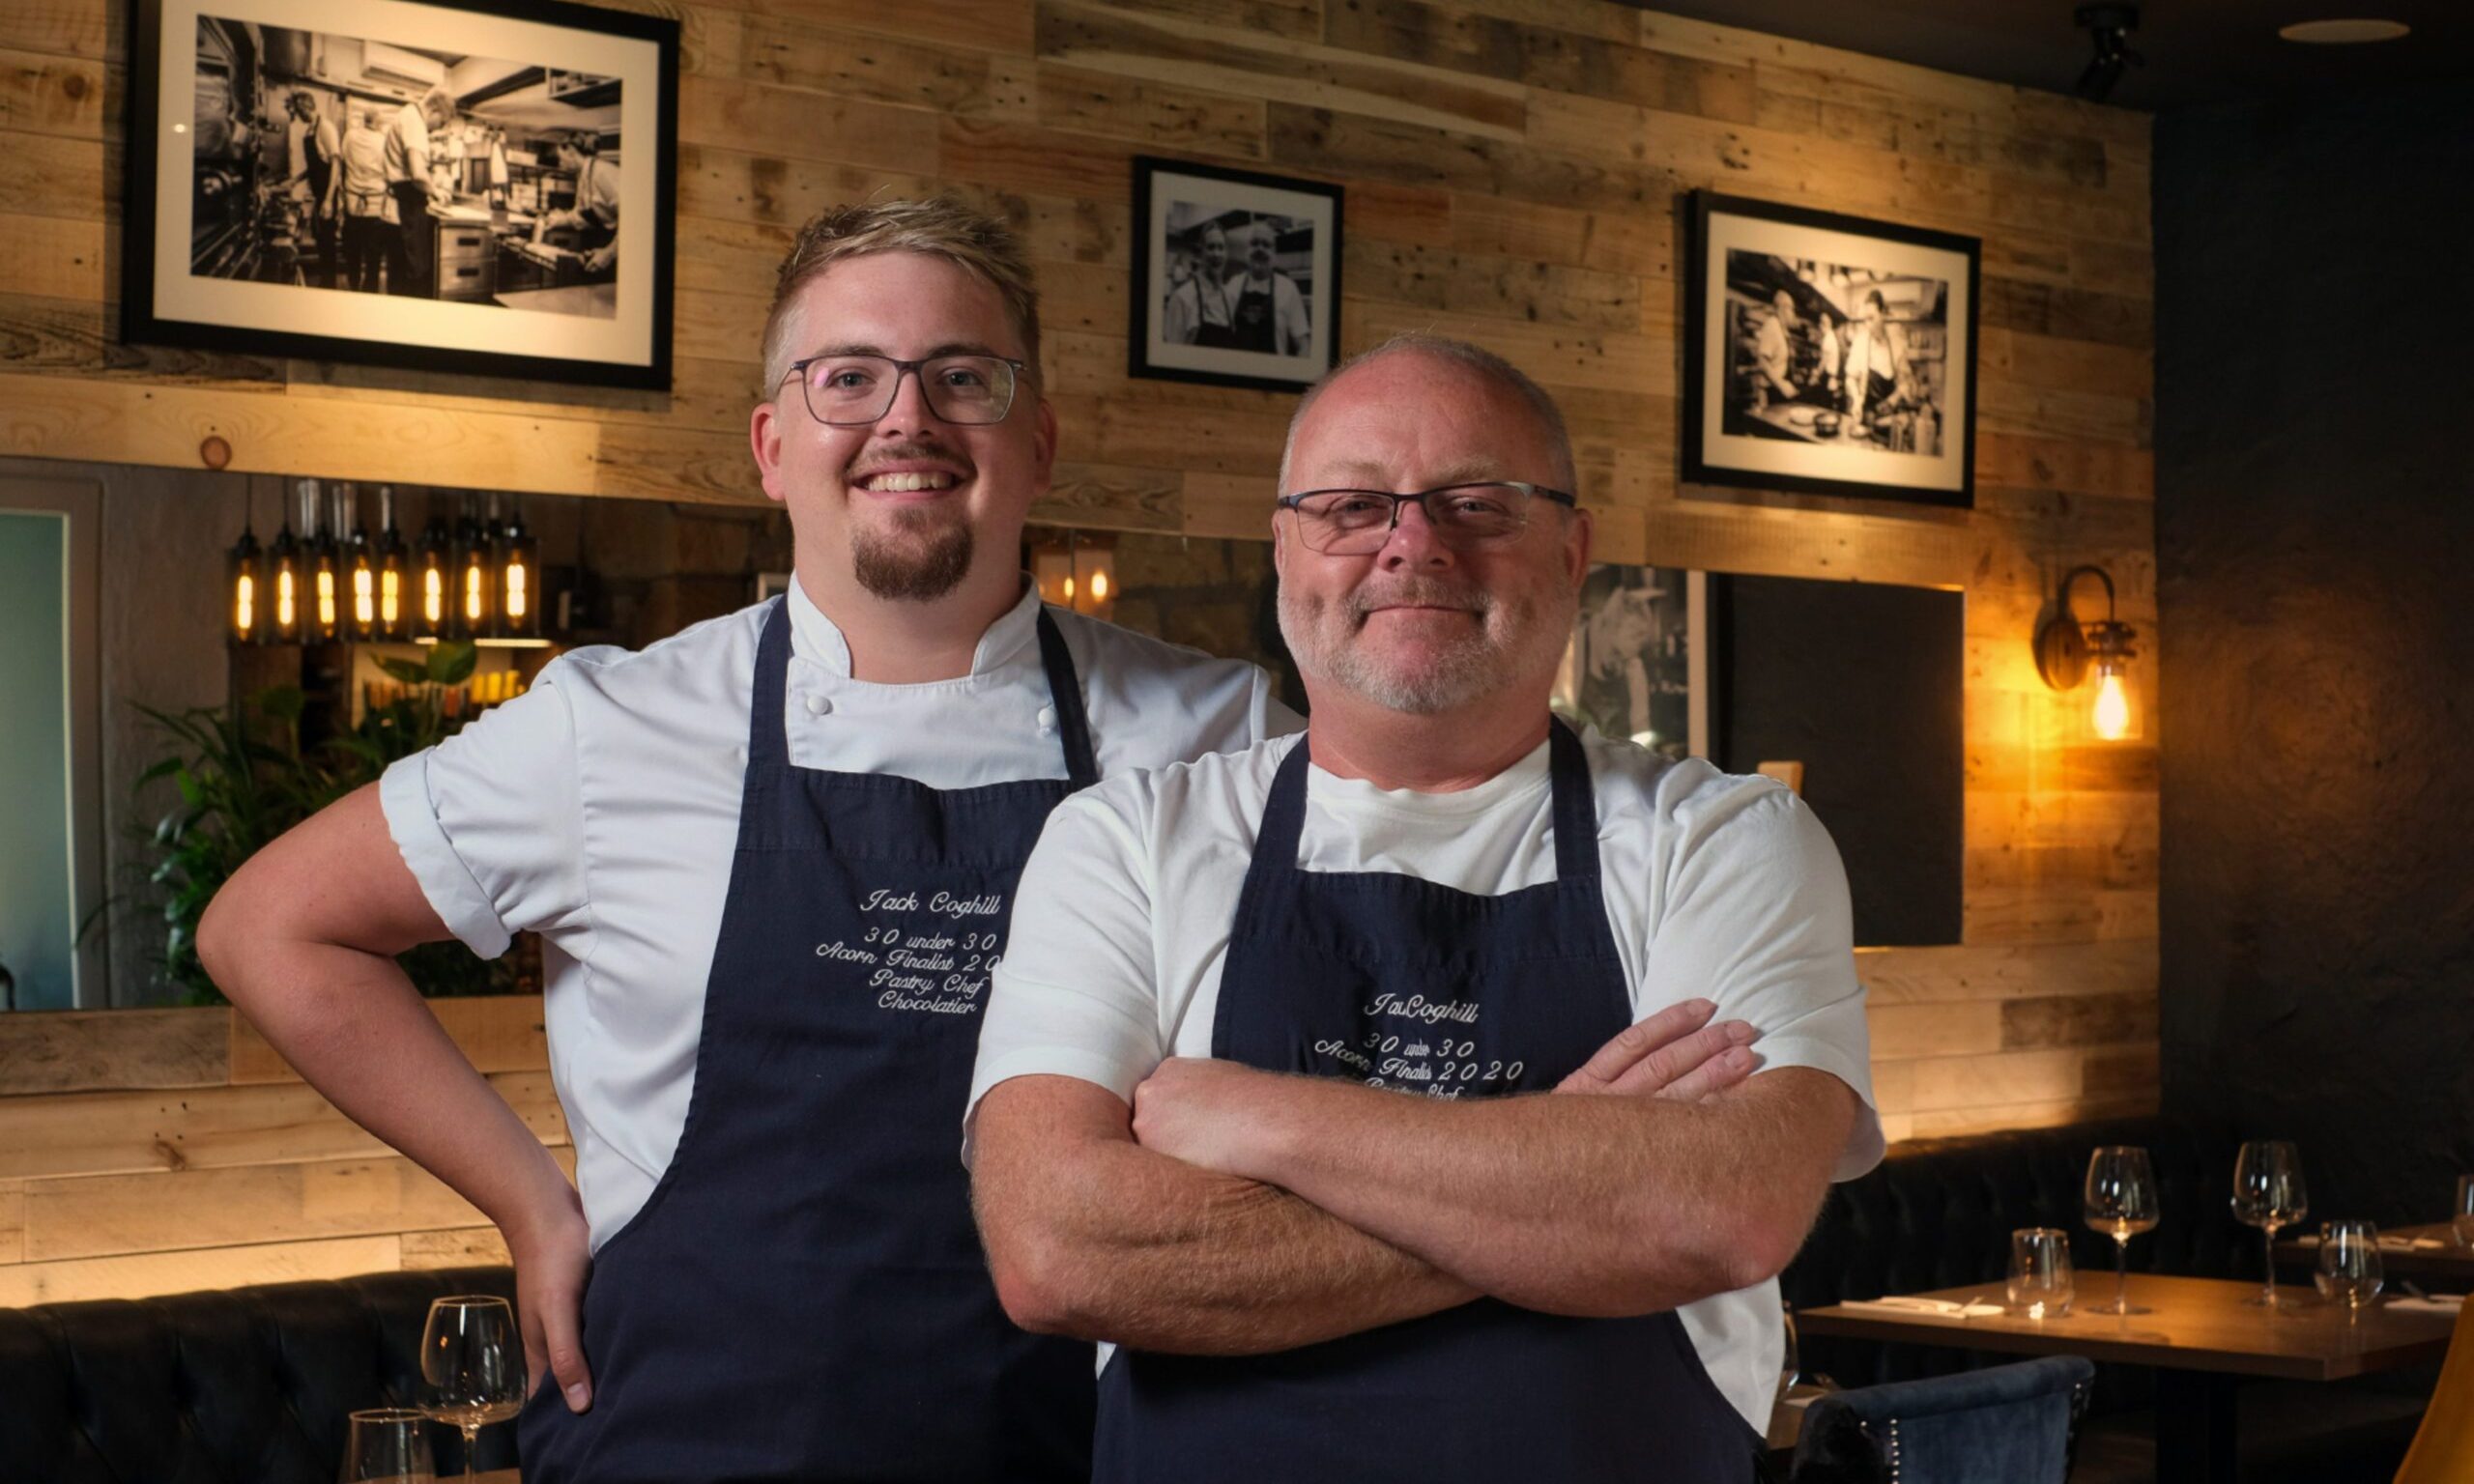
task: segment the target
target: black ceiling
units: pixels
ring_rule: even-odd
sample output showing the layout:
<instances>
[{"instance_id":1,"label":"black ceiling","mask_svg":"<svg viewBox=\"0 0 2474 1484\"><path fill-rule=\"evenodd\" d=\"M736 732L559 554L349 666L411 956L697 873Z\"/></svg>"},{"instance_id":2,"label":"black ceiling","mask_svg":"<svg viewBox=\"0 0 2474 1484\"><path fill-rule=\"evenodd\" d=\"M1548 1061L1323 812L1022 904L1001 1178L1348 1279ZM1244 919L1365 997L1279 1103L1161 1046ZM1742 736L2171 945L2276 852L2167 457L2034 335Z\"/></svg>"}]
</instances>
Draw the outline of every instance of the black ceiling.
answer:
<instances>
[{"instance_id":1,"label":"black ceiling","mask_svg":"<svg viewBox=\"0 0 2474 1484\"><path fill-rule=\"evenodd\" d=\"M2474 80L2474 4L2466 0L2148 0L2129 44L2146 63L2127 71L2109 101L2148 111L2294 97L2317 98L2452 77ZM1653 0L1651 9L2018 85L2068 93L2093 53L2088 34L2075 25L2073 0ZM2280 39L2278 28L2294 21L2362 17L2392 19L2411 26L2411 34L2398 41L2353 45L2305 45Z\"/></svg>"}]
</instances>

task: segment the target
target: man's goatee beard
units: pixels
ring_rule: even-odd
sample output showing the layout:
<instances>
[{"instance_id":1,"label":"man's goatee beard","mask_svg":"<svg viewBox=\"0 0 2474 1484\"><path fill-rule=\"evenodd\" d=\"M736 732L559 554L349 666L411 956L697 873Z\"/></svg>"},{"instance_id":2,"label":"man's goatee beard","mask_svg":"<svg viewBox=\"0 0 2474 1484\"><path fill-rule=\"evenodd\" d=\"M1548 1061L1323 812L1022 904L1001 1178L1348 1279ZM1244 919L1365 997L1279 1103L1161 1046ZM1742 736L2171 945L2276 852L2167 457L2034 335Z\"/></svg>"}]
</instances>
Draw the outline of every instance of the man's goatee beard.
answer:
<instances>
[{"instance_id":1,"label":"man's goatee beard","mask_svg":"<svg viewBox=\"0 0 2474 1484\"><path fill-rule=\"evenodd\" d=\"M974 552L973 532L966 523L932 518L899 520L893 534L865 530L855 533L852 546L853 573L862 587L876 597L896 601L929 602L943 598L959 587L970 569Z\"/></svg>"}]
</instances>

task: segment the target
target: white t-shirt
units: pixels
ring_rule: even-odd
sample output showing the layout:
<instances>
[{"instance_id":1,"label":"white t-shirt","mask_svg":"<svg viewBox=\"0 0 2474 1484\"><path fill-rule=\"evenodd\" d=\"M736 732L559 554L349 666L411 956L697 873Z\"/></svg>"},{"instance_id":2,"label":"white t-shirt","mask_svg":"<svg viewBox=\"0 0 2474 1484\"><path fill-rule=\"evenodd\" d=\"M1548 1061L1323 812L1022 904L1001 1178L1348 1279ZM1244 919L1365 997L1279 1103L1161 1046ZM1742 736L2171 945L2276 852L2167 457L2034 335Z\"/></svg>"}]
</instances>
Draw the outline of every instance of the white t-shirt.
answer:
<instances>
[{"instance_id":1,"label":"white t-shirt","mask_svg":"<svg viewBox=\"0 0 2474 1484\"><path fill-rule=\"evenodd\" d=\"M572 650L546 667L532 689L436 748L396 762L382 779L381 797L390 834L431 905L459 939L485 957L503 953L513 930L544 935L545 1016L552 1072L576 1149L578 1184L595 1247L638 1210L673 1157L690 1100L703 1009L735 849L758 643L768 604L696 625L640 652L606 647ZM1067 774L1036 636L1037 597L1031 592L987 630L966 678L910 686L853 680L843 636L793 583L786 716L791 760L800 768L901 775L944 790ZM1077 668L1102 777L1247 745L1298 726L1253 665L1205 656L1061 611L1053 615Z\"/></svg>"},{"instance_id":2,"label":"white t-shirt","mask_svg":"<svg viewBox=\"0 0 2474 1484\"><path fill-rule=\"evenodd\" d=\"M1071 799L1051 815L1019 887L1013 931L992 985L969 1104L1009 1077L1048 1072L1089 1080L1125 1098L1166 1056L1208 1056L1229 928L1272 782L1294 738L1107 782ZM1844 870L1825 828L1796 795L1768 778L1725 775L1702 759L1680 762L1586 733L1599 820L1598 846L1608 918L1638 1018L1687 998L1713 998L1719 1017L1751 1022L1765 1068L1816 1067L1844 1080L1866 1104L1834 1175L1849 1180L1873 1167L1884 1148L1869 1079L1869 1049ZM1556 878L1546 743L1477 788L1441 795L1390 790L1309 767L1299 864L1308 870L1403 872L1475 894L1501 895ZM1766 1433L1784 1346L1775 1280L1686 1305L1680 1315L1714 1383L1754 1427Z\"/></svg>"}]
</instances>

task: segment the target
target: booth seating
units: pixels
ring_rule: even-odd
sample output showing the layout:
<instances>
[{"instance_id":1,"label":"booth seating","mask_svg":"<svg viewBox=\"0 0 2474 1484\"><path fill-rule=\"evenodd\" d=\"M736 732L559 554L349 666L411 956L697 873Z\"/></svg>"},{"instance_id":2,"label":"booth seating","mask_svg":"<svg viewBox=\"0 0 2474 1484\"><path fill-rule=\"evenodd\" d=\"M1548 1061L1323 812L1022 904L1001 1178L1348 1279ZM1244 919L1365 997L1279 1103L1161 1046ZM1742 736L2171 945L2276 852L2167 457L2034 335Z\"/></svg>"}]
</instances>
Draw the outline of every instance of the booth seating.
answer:
<instances>
[{"instance_id":1,"label":"booth seating","mask_svg":"<svg viewBox=\"0 0 2474 1484\"><path fill-rule=\"evenodd\" d=\"M418 1402L417 1353L429 1303L442 1296L482 1293L513 1298L512 1270L491 1267L381 1273L339 1280L288 1283L136 1300L100 1300L0 1310L0 1484L331 1484L338 1474L351 1411ZM475 1462L483 1470L514 1465L513 1428L503 1425L483 1432ZM449 1427L432 1433L443 1478L461 1473L460 1441Z\"/></svg>"}]
</instances>

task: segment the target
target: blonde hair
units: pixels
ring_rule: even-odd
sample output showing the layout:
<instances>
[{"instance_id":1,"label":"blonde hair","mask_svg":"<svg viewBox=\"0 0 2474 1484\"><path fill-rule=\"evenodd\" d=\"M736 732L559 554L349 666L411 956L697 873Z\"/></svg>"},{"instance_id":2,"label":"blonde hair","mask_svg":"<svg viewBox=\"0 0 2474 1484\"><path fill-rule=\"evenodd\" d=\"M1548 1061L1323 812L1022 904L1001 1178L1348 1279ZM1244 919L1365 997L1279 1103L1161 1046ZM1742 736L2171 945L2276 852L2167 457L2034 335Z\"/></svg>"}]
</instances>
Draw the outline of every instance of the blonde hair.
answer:
<instances>
[{"instance_id":1,"label":"blonde hair","mask_svg":"<svg viewBox=\"0 0 2474 1484\"><path fill-rule=\"evenodd\" d=\"M1031 266L1020 241L1005 221L950 196L938 195L920 200L894 200L844 205L824 210L804 225L780 268L762 336L765 397L772 397L789 372L792 308L800 291L842 260L896 251L921 253L946 260L995 289L1024 344L1027 379L1037 382L1041 362L1038 296Z\"/></svg>"}]
</instances>

